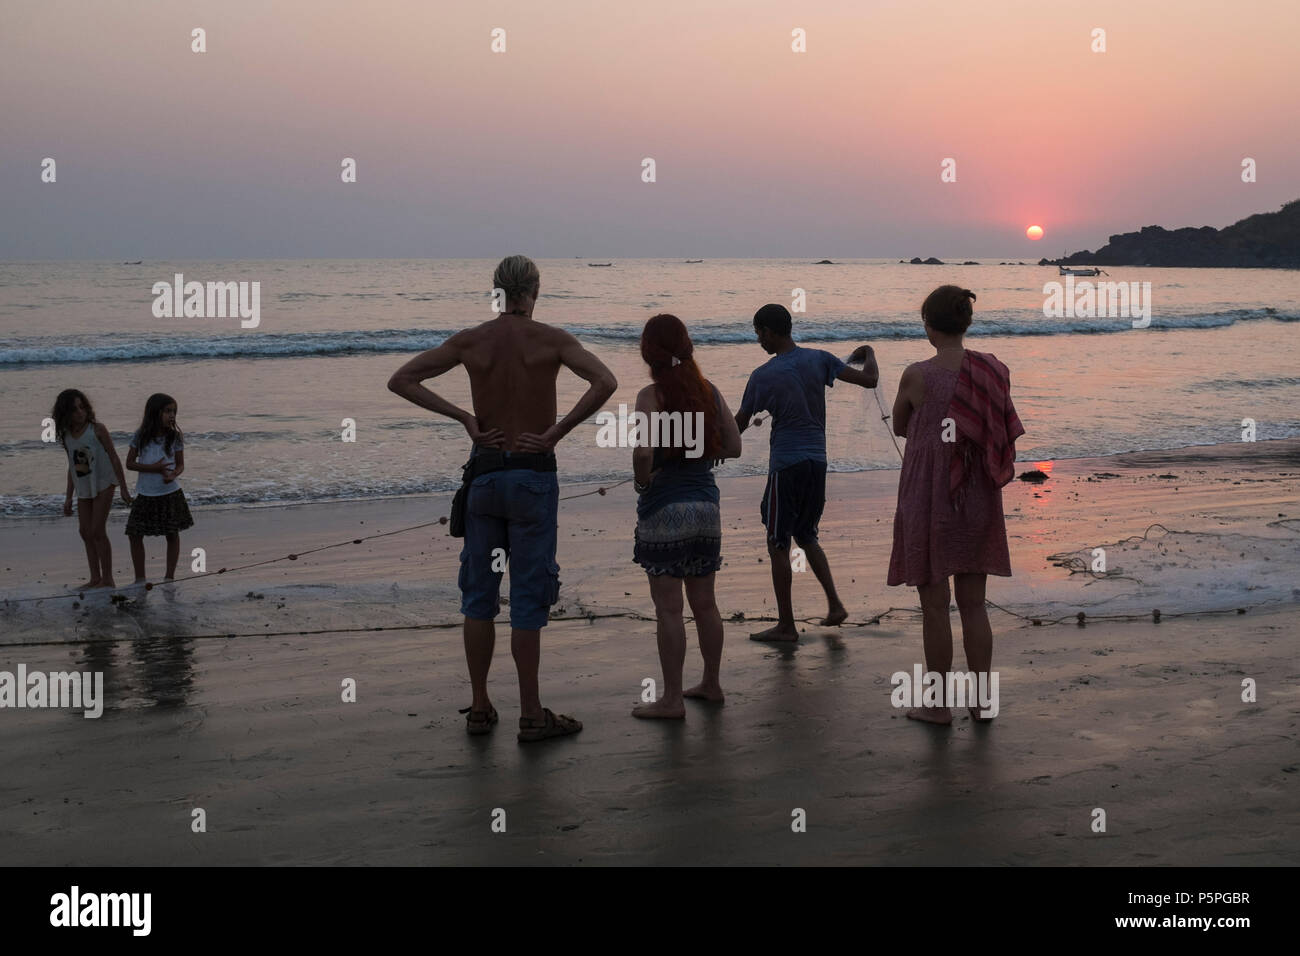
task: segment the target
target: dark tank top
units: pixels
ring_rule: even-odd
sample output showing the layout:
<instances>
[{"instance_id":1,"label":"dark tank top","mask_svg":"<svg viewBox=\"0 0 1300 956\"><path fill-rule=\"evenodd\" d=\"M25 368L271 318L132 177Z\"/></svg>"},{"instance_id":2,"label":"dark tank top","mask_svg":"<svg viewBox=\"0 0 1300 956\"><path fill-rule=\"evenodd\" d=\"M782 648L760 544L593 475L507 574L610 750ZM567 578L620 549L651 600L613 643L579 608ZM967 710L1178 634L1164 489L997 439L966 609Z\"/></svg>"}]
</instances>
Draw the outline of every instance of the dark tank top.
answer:
<instances>
[{"instance_id":1,"label":"dark tank top","mask_svg":"<svg viewBox=\"0 0 1300 956\"><path fill-rule=\"evenodd\" d=\"M717 462L702 456L694 459L685 457L665 458L662 448L654 448L653 453L652 469L655 473L648 490L638 497L637 510L638 518L645 518L666 505L672 503L705 501L719 504L719 494L712 471ZM711 385L720 414L721 398L716 387Z\"/></svg>"}]
</instances>

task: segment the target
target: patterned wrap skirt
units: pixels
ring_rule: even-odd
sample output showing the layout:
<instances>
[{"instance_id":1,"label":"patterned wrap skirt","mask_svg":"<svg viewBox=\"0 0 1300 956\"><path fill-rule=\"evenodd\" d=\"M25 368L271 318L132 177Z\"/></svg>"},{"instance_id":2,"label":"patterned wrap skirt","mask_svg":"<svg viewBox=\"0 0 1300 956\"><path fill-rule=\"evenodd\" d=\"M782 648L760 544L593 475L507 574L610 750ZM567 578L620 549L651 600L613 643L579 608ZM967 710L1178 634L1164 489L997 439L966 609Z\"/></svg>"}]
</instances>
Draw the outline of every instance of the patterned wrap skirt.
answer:
<instances>
[{"instance_id":1,"label":"patterned wrap skirt","mask_svg":"<svg viewBox=\"0 0 1300 956\"><path fill-rule=\"evenodd\" d=\"M182 488L164 495L152 496L137 494L133 499L130 513L126 524L125 533L129 536L158 536L176 533L192 527L194 523Z\"/></svg>"},{"instance_id":2,"label":"patterned wrap skirt","mask_svg":"<svg viewBox=\"0 0 1300 956\"><path fill-rule=\"evenodd\" d=\"M691 501L666 504L638 521L635 530L634 561L652 575L667 575L680 578L709 575L721 568L721 522L719 505L709 501Z\"/></svg>"}]
</instances>

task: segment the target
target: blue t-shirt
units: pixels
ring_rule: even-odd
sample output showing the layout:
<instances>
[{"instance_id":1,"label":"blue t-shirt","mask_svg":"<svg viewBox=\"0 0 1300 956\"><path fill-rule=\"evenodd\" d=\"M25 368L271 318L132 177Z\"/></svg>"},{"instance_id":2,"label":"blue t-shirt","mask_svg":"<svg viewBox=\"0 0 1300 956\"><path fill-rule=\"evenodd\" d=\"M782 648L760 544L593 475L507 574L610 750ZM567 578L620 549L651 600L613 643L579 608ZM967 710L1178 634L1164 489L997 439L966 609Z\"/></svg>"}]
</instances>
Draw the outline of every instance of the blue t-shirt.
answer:
<instances>
[{"instance_id":1,"label":"blue t-shirt","mask_svg":"<svg viewBox=\"0 0 1300 956\"><path fill-rule=\"evenodd\" d=\"M833 386L839 372L846 364L827 351L797 347L787 352L776 355L752 373L746 386L740 407L740 415L751 416L757 411L766 410L771 416L769 472L775 472L805 460L826 462L825 431L825 388Z\"/></svg>"}]
</instances>

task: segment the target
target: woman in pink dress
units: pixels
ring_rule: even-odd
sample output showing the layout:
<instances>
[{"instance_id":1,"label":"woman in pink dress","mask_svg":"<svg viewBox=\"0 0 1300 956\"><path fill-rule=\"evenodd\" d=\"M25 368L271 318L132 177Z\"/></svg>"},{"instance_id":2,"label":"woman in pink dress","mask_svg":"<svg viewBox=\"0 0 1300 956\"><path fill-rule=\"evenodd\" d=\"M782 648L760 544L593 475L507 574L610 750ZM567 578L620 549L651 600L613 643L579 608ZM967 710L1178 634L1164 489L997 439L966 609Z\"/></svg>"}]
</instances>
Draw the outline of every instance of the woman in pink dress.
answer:
<instances>
[{"instance_id":1,"label":"woman in pink dress","mask_svg":"<svg viewBox=\"0 0 1300 956\"><path fill-rule=\"evenodd\" d=\"M1008 370L994 356L965 349L962 338L972 322L974 292L947 284L933 291L923 303L922 315L928 339L937 352L933 358L909 366L903 374L893 409L893 431L907 440L900 480L888 584L917 587L923 614L923 637L926 671L946 676L951 671L953 654L948 577L953 577L968 668L988 680L992 655L992 633L985 607L986 575L1011 576L1001 489L1014 473L1014 439L1024 433L1010 399ZM909 718L948 725L953 720L949 706L925 706L908 711ZM978 707L970 707L972 719L981 719Z\"/></svg>"}]
</instances>

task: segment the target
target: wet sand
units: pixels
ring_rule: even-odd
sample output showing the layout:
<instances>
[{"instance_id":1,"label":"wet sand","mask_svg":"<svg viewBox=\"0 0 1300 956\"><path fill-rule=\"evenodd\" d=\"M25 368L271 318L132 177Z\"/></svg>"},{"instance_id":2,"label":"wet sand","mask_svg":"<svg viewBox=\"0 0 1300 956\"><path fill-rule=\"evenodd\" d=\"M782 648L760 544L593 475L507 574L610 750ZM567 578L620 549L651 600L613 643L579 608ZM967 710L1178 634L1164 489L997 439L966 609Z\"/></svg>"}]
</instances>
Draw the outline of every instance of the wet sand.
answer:
<instances>
[{"instance_id":1,"label":"wet sand","mask_svg":"<svg viewBox=\"0 0 1300 956\"><path fill-rule=\"evenodd\" d=\"M500 627L492 691L503 720L490 737L468 738L456 709L469 703L454 588L458 545L439 526L149 593L145 602L114 607L103 597L12 605L1 611L0 669L104 670L108 704L100 720L58 710L0 709L0 841L7 864L943 864L1300 864L1295 792L1300 706L1296 667L1300 442L1276 442L1056 463L1045 485L1014 482L1005 494L1016 578L990 580L991 600L1044 622L1085 611L1094 624L1042 626L993 610L1002 712L992 725L919 726L890 706L890 675L921 660L915 592L883 586L897 472L833 475L822 536L854 626L806 629L797 647L760 646L745 638L772 606L757 509L761 478L723 482L724 555L717 593L726 623L723 707L689 703L685 722L640 722L628 717L645 677L660 678L644 577L630 562L632 492L627 486L561 504L560 560L565 588L543 642L543 703L587 723L577 737L522 747L514 741L517 695L506 627ZM445 498L202 512L182 548L205 546L212 570L438 518ZM6 597L53 593L82 560L74 524L43 519L0 522ZM1067 572L1050 557L1105 545L1127 574L1106 581ZM811 618L825 610L811 575L796 575L796 615ZM1120 546L1155 521L1186 535ZM120 584L129 565L118 511L111 521ZM1257 681L1257 703L1242 702L1242 679ZM207 833L191 832L192 809L206 811ZM357 703L341 701L343 679L356 680ZM791 832L794 810L806 811L807 832ZM1106 810L1106 832L1093 832L1094 808ZM699 674L698 652L689 648L687 678ZM505 833L492 831L494 809L505 810Z\"/></svg>"}]
</instances>

